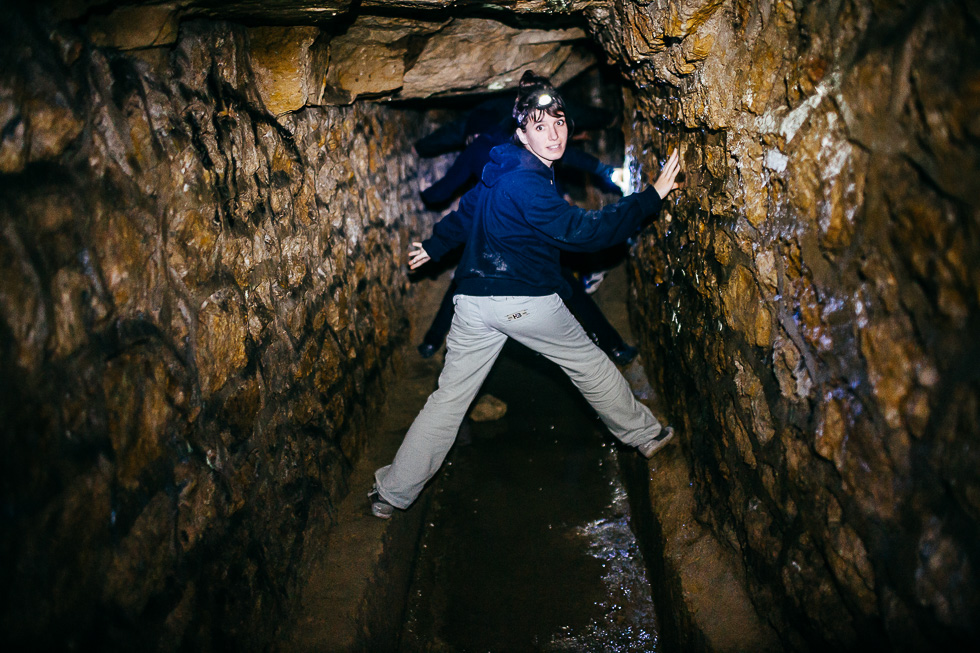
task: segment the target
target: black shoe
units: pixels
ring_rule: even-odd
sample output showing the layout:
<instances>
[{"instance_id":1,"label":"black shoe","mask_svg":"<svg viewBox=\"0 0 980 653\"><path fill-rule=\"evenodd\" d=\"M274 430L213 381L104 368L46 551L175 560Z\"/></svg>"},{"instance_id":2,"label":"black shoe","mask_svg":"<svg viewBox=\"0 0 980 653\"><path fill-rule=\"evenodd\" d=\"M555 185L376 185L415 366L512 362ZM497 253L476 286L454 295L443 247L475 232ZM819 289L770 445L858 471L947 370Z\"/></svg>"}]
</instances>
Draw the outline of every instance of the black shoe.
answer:
<instances>
[{"instance_id":1,"label":"black shoe","mask_svg":"<svg viewBox=\"0 0 980 653\"><path fill-rule=\"evenodd\" d=\"M419 353L423 358L427 359L431 357L435 354L439 347L425 342L424 342L417 347Z\"/></svg>"},{"instance_id":2,"label":"black shoe","mask_svg":"<svg viewBox=\"0 0 980 653\"><path fill-rule=\"evenodd\" d=\"M615 348L609 353L610 358L616 363L620 365L625 365L633 361L636 357L638 353L638 348L624 344Z\"/></svg>"},{"instance_id":3,"label":"black shoe","mask_svg":"<svg viewBox=\"0 0 980 653\"><path fill-rule=\"evenodd\" d=\"M373 487L368 496L371 503L371 511L374 516L383 519L390 519L394 512L395 507L391 504L380 495L376 487Z\"/></svg>"}]
</instances>

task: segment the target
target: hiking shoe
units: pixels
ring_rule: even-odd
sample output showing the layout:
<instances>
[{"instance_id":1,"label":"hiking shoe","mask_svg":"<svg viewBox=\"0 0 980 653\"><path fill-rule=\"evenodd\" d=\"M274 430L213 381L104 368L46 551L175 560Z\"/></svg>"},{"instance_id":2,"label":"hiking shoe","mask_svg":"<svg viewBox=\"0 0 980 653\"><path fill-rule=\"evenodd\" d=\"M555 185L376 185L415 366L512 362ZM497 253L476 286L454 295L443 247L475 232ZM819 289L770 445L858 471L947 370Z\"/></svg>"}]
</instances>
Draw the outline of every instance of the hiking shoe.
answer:
<instances>
[{"instance_id":1,"label":"hiking shoe","mask_svg":"<svg viewBox=\"0 0 980 653\"><path fill-rule=\"evenodd\" d=\"M606 275L606 271L599 271L585 276L582 280L584 289L587 294L591 294L596 291Z\"/></svg>"},{"instance_id":2,"label":"hiking shoe","mask_svg":"<svg viewBox=\"0 0 980 653\"><path fill-rule=\"evenodd\" d=\"M674 430L670 425L663 428L658 436L642 444L637 447L641 454L647 458L651 458L655 453L672 439L674 435Z\"/></svg>"},{"instance_id":3,"label":"hiking shoe","mask_svg":"<svg viewBox=\"0 0 980 653\"><path fill-rule=\"evenodd\" d=\"M371 513L376 517L383 519L390 519L393 515L395 507L382 497L378 491L377 487L373 487L368 496L371 503Z\"/></svg>"},{"instance_id":4,"label":"hiking shoe","mask_svg":"<svg viewBox=\"0 0 980 653\"><path fill-rule=\"evenodd\" d=\"M629 364L631 362L635 359L638 353L638 348L629 345L623 344L622 346L612 349L609 355L616 364L623 365Z\"/></svg>"}]
</instances>

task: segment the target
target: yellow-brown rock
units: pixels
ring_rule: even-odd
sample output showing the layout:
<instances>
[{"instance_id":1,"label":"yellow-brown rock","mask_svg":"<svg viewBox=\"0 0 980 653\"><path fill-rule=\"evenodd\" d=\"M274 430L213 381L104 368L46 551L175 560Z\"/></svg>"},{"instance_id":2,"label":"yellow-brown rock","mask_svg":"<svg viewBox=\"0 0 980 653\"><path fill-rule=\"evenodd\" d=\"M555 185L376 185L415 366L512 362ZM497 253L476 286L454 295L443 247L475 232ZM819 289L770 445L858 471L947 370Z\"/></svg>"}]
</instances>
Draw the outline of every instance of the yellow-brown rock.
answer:
<instances>
[{"instance_id":1,"label":"yellow-brown rock","mask_svg":"<svg viewBox=\"0 0 980 653\"><path fill-rule=\"evenodd\" d=\"M431 38L413 66L406 72L400 97L422 97L464 91L471 88L481 88L493 91L514 87L525 70L530 69L538 74L550 77L555 84L562 84L594 63L591 57L573 53L570 43L586 36L580 29L546 30L519 30L489 19L455 20Z\"/></svg>"},{"instance_id":2,"label":"yellow-brown rock","mask_svg":"<svg viewBox=\"0 0 980 653\"><path fill-rule=\"evenodd\" d=\"M202 394L207 397L220 388L229 378L237 373L247 362L245 321L236 295L225 292L208 297L200 309L196 326L197 340L196 345L198 373L200 377Z\"/></svg>"},{"instance_id":3,"label":"yellow-brown rock","mask_svg":"<svg viewBox=\"0 0 980 653\"><path fill-rule=\"evenodd\" d=\"M94 17L87 22L86 28L94 45L112 47L124 50L166 46L174 44L177 39L179 17L176 8L170 5L119 7L107 15Z\"/></svg>"},{"instance_id":4,"label":"yellow-brown rock","mask_svg":"<svg viewBox=\"0 0 980 653\"><path fill-rule=\"evenodd\" d=\"M318 57L313 47L321 33L317 27L300 26L296 27L254 27L249 29L250 54L258 90L268 111L277 115L300 109L309 103L315 105L322 96L324 70L317 70L317 64L324 64L323 59Z\"/></svg>"},{"instance_id":5,"label":"yellow-brown rock","mask_svg":"<svg viewBox=\"0 0 980 653\"><path fill-rule=\"evenodd\" d=\"M443 23L425 23L396 18L365 17L356 20L346 32L330 40L330 62L325 74L326 98L348 103L363 95L375 96L393 93L402 87L405 73L406 43L410 36L424 37L437 31Z\"/></svg>"},{"instance_id":6,"label":"yellow-brown rock","mask_svg":"<svg viewBox=\"0 0 980 653\"><path fill-rule=\"evenodd\" d=\"M400 340L408 284L392 248L403 228L417 234L431 223L408 188L420 169L411 147L423 124L413 112L396 112L377 105L312 108L301 77L288 79L294 93L287 116L274 117L255 84L254 54L263 32L204 20L186 20L162 67L113 48L79 48L55 27L11 15L0 41L0 178L0 324L5 395L0 410L5 445L21 476L9 476L3 500L16 514L2 529L19 537L10 565L54 570L50 584L29 572L3 590L3 641L31 639L41 648L62 648L77 623L93 623L109 612L190 630L215 586L249 597L249 605L266 605L270 592L263 579L294 576L305 497L329 492L334 503L347 491L347 471L366 443L364 408L390 370L386 363ZM265 33L266 54L283 44L291 61L315 60L319 51L301 53L320 28L275 28ZM271 641L275 628L247 610L230 612L221 630L240 629L250 641ZM239 563L249 570L233 580L206 579ZM281 554L249 559L264 542L275 542ZM48 618L65 627L46 628Z\"/></svg>"},{"instance_id":7,"label":"yellow-brown rock","mask_svg":"<svg viewBox=\"0 0 980 653\"><path fill-rule=\"evenodd\" d=\"M738 265L731 275L721 297L723 303L726 322L730 328L742 334L749 343L758 346L768 346L771 342L771 319L766 309L754 278L748 268Z\"/></svg>"},{"instance_id":8,"label":"yellow-brown rock","mask_svg":"<svg viewBox=\"0 0 980 653\"><path fill-rule=\"evenodd\" d=\"M705 2L665 2L595 6L586 11L596 38L634 81L628 112L638 177L651 180L670 147L708 152L703 157L685 156L689 186L673 196L670 228L654 225L655 244L637 250L635 318L649 334L649 355L674 372L660 388L675 418L706 402L713 410L693 432L724 430L720 438L692 444L691 461L705 510L734 528L749 564L765 576L754 596L777 613L801 615L842 649L862 646L871 624L887 635L891 647L926 651L935 637L971 637L964 606L980 607L980 597L956 598L966 543L979 534L972 526L954 538L950 524L974 522L977 484L964 465L975 463L977 387L972 375L962 376L976 354L967 325L976 322L978 275L960 265L967 250L980 257L976 232L977 200L964 195L964 180L980 185L977 141L952 136L971 133L979 113L976 40L966 27L964 3L941 3L919 12L861 2L833 18L784 2L733 2L689 30L684 19ZM776 564L751 506L754 493L772 511L766 529L807 531ZM915 550L926 540L934 559L919 567L883 564L895 549ZM768 415L774 436L746 457L753 418ZM821 495L838 497L837 529L826 530ZM787 615L772 620L787 642L798 636ZM737 469L773 469L764 493L754 475ZM707 262L718 274L713 288L706 273L689 274ZM901 24L903 37L891 43L881 35ZM924 575L921 600L905 589ZM720 359L708 354L717 350L712 333L725 344ZM687 237L705 230L711 239ZM753 410L749 397L764 397Z\"/></svg>"}]
</instances>

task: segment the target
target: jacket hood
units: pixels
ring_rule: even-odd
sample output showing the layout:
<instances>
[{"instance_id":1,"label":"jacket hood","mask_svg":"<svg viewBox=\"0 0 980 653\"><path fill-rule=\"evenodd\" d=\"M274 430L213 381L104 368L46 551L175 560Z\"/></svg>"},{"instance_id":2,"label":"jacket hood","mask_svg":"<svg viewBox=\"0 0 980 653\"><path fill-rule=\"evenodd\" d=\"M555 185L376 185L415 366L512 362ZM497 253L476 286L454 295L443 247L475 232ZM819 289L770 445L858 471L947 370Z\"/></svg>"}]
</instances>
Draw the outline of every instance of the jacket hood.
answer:
<instances>
[{"instance_id":1,"label":"jacket hood","mask_svg":"<svg viewBox=\"0 0 980 653\"><path fill-rule=\"evenodd\" d=\"M511 143L505 143L494 147L490 152L490 162L483 168L482 180L486 185L492 187L504 176L517 170L539 170L546 173L548 168L535 156L523 147L519 147Z\"/></svg>"}]
</instances>

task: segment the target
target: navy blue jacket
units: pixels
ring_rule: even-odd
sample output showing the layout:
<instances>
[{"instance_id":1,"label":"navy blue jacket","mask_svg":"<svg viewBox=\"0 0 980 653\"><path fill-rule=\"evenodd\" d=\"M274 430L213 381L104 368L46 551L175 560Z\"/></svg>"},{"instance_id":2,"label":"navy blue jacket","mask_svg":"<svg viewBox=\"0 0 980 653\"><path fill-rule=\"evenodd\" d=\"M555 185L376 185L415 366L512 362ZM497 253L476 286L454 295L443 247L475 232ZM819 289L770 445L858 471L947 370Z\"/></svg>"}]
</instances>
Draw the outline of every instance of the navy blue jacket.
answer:
<instances>
[{"instance_id":1,"label":"navy blue jacket","mask_svg":"<svg viewBox=\"0 0 980 653\"><path fill-rule=\"evenodd\" d=\"M461 243L466 245L455 275L459 294L482 296L541 296L557 293L564 299L570 295L570 289L560 272L560 251L587 252L601 250L623 241L636 232L645 219L659 212L662 202L653 186L596 211L585 210L569 204L557 193L553 170L525 148L508 143L493 148L480 183L462 197L458 209L446 216L435 225L432 236L423 242L423 248L436 261Z\"/></svg>"},{"instance_id":2,"label":"navy blue jacket","mask_svg":"<svg viewBox=\"0 0 980 653\"><path fill-rule=\"evenodd\" d=\"M473 180L478 180L484 167L490 160L490 152L494 146L509 142L514 132L501 126L487 132L479 134L457 157L443 177L421 192L421 197L426 204L437 205L446 202L452 198L455 193ZM613 167L602 163L592 155L573 147L568 147L558 165L577 169L595 175L600 190L609 193L620 193L620 189L611 180Z\"/></svg>"}]
</instances>

